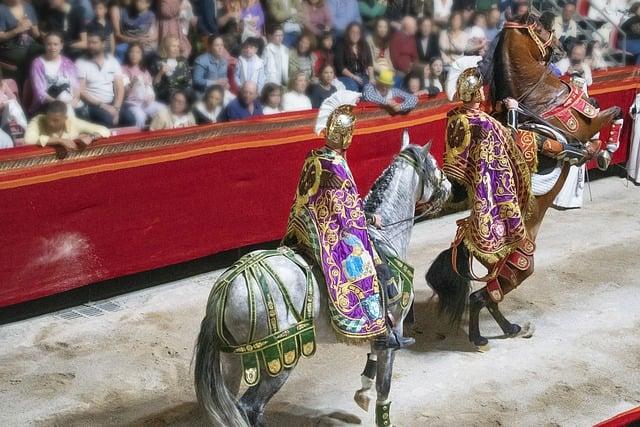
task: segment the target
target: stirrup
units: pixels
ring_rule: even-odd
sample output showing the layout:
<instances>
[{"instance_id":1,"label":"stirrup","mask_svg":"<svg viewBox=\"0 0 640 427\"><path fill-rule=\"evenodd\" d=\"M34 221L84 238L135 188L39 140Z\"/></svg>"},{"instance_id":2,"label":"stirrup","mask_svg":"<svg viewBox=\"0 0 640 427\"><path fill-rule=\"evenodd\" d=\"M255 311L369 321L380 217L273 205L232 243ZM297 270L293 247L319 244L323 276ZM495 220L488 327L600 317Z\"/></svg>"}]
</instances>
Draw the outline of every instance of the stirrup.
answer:
<instances>
[{"instance_id":1,"label":"stirrup","mask_svg":"<svg viewBox=\"0 0 640 427\"><path fill-rule=\"evenodd\" d=\"M390 333L385 336L376 338L374 341L374 349L379 350L387 350L389 349L396 350L408 347L415 344L415 339L411 337L407 337L399 336L390 328Z\"/></svg>"}]
</instances>

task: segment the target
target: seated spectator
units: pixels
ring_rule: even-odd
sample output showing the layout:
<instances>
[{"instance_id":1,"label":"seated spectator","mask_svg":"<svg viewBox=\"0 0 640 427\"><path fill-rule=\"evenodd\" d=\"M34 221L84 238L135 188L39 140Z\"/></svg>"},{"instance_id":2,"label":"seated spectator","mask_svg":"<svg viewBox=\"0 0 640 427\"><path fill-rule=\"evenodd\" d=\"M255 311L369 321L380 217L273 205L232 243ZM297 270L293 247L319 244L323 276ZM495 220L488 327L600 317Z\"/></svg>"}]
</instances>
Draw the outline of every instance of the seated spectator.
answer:
<instances>
[{"instance_id":1,"label":"seated spectator","mask_svg":"<svg viewBox=\"0 0 640 427\"><path fill-rule=\"evenodd\" d=\"M10 148L14 146L14 139L17 137L22 137L27 127L27 119L17 97L17 93L13 92L17 89L15 82L2 78L2 73L0 72L0 139L0 148Z\"/></svg>"},{"instance_id":2,"label":"seated spectator","mask_svg":"<svg viewBox=\"0 0 640 427\"><path fill-rule=\"evenodd\" d=\"M191 74L187 60L181 54L179 38L173 36L167 36L162 42L159 52L160 58L156 63L154 69L155 73L154 84L157 100L168 104L171 93L177 90L191 90Z\"/></svg>"},{"instance_id":3,"label":"seated spectator","mask_svg":"<svg viewBox=\"0 0 640 427\"><path fill-rule=\"evenodd\" d=\"M607 70L608 66L607 62L604 57L604 53L600 41L594 39L589 45L587 51L587 62L592 70Z\"/></svg>"},{"instance_id":4,"label":"seated spectator","mask_svg":"<svg viewBox=\"0 0 640 427\"><path fill-rule=\"evenodd\" d=\"M133 0L134 6L133 12L128 8L122 8L120 11L120 22L119 27L120 31L116 48L116 56L120 62L124 62L129 44L137 41L143 48L146 55L157 50L158 33L158 26L155 15L150 9L151 4L150 0Z\"/></svg>"},{"instance_id":5,"label":"seated spectator","mask_svg":"<svg viewBox=\"0 0 640 427\"><path fill-rule=\"evenodd\" d=\"M622 24L622 30L626 32L627 36L627 51L634 55L635 59L635 64L640 64L640 2L636 2L631 5L629 12L631 17Z\"/></svg>"},{"instance_id":6,"label":"seated spectator","mask_svg":"<svg viewBox=\"0 0 640 427\"><path fill-rule=\"evenodd\" d=\"M31 4L23 0L5 0L3 4L0 4L0 61L17 66L17 71L6 71L7 76L15 78L20 88L25 76L28 74L29 64L29 60L41 52L41 48L36 41L41 35L38 26L38 19L35 11Z\"/></svg>"},{"instance_id":7,"label":"seated spectator","mask_svg":"<svg viewBox=\"0 0 640 427\"><path fill-rule=\"evenodd\" d=\"M453 7L453 0L434 0L433 7L433 15L434 23L440 28L445 28L448 22L449 22Z\"/></svg>"},{"instance_id":8,"label":"seated spectator","mask_svg":"<svg viewBox=\"0 0 640 427\"><path fill-rule=\"evenodd\" d=\"M263 89L261 97L262 109L264 115L269 115L281 113L283 111L281 107L282 97L282 87L275 83L267 83Z\"/></svg>"},{"instance_id":9,"label":"seated spectator","mask_svg":"<svg viewBox=\"0 0 640 427\"><path fill-rule=\"evenodd\" d=\"M263 58L265 70L265 78L266 82L286 86L288 82L289 50L283 43L284 37L284 32L281 26L275 26L270 31L269 38L269 42L266 47L263 54Z\"/></svg>"},{"instance_id":10,"label":"seated spectator","mask_svg":"<svg viewBox=\"0 0 640 427\"><path fill-rule=\"evenodd\" d=\"M126 41L122 35L121 26L122 16L128 16L129 12L133 6L133 0L114 0L109 3L108 11L110 24L113 29L115 42L116 46L121 43L126 43ZM92 33L99 34L101 31L97 31L97 27L94 27ZM115 46L113 46L114 52L115 56ZM106 34L104 38L106 39ZM126 49L124 49L125 53Z\"/></svg>"},{"instance_id":11,"label":"seated spectator","mask_svg":"<svg viewBox=\"0 0 640 427\"><path fill-rule=\"evenodd\" d=\"M196 91L201 94L205 92L207 88L213 85L218 85L224 88L225 91L229 90L228 69L228 64L224 56L224 44L223 39L219 36L210 36L208 40L208 52L197 57L194 63L193 70L193 86Z\"/></svg>"},{"instance_id":12,"label":"seated spectator","mask_svg":"<svg viewBox=\"0 0 640 427\"><path fill-rule=\"evenodd\" d=\"M344 41L337 48L335 62L336 70L339 75L339 79L345 86L348 90L361 91L364 86L373 76L373 67L370 49L366 43L362 33L362 27L358 22L353 22L347 27Z\"/></svg>"},{"instance_id":13,"label":"seated spectator","mask_svg":"<svg viewBox=\"0 0 640 427\"><path fill-rule=\"evenodd\" d=\"M61 54L63 47L63 39L61 34L57 32L50 32L45 37L45 54L32 61L30 73L30 81L32 89L32 103L28 108L32 115L38 113L43 106L55 100L63 101L69 107L69 115L74 115L74 110L84 106L80 100L80 91L76 68L71 60Z\"/></svg>"},{"instance_id":14,"label":"seated spectator","mask_svg":"<svg viewBox=\"0 0 640 427\"><path fill-rule=\"evenodd\" d=\"M567 75L583 83L584 81L583 88L586 94L587 87L593 83L591 70L589 66L585 61L586 57L586 46L584 42L576 41L570 49L569 56L560 60L556 65L562 75Z\"/></svg>"},{"instance_id":15,"label":"seated spectator","mask_svg":"<svg viewBox=\"0 0 640 427\"><path fill-rule=\"evenodd\" d=\"M86 57L81 58L76 61L76 66L80 88L80 97L88 107L88 117L93 121L104 125L108 127L118 125L119 118L124 96L124 90L122 74L120 65L114 57L105 53L104 42L101 34L90 33L87 37L88 48Z\"/></svg>"},{"instance_id":16,"label":"seated spectator","mask_svg":"<svg viewBox=\"0 0 640 427\"><path fill-rule=\"evenodd\" d=\"M238 87L242 87L246 82L251 81L257 84L258 90L262 90L266 80L264 62L257 54L259 47L259 41L254 38L249 38L242 43L240 58L239 56L235 71L235 80Z\"/></svg>"},{"instance_id":17,"label":"seated spectator","mask_svg":"<svg viewBox=\"0 0 640 427\"><path fill-rule=\"evenodd\" d=\"M241 16L243 32L241 37L242 41L246 40L250 38L254 38L260 41L259 49L263 47L262 39L265 33L264 28L265 22L265 18L263 10L259 0L246 0L246 4L241 11Z\"/></svg>"},{"instance_id":18,"label":"seated spectator","mask_svg":"<svg viewBox=\"0 0 640 427\"><path fill-rule=\"evenodd\" d=\"M195 0L193 5L194 7L194 12L197 18L197 31L202 40L208 41L210 36L214 36L219 34L217 18L218 13L216 0Z\"/></svg>"},{"instance_id":19,"label":"seated spectator","mask_svg":"<svg viewBox=\"0 0 640 427\"><path fill-rule=\"evenodd\" d=\"M155 101L155 94L153 86L153 81L144 61L144 51L142 45L137 42L131 42L129 46L126 56L125 64L122 68L123 76L123 82L125 89L125 96L122 114L122 119L125 125L132 125L142 129L150 118L156 115L158 111L165 106Z\"/></svg>"},{"instance_id":20,"label":"seated spectator","mask_svg":"<svg viewBox=\"0 0 640 427\"><path fill-rule=\"evenodd\" d=\"M447 67L452 63L464 55L467 50L469 40L467 34L462 27L462 16L460 12L453 12L450 17L450 21L447 29L441 31L439 39L439 44L442 56L443 62Z\"/></svg>"},{"instance_id":21,"label":"seated spectator","mask_svg":"<svg viewBox=\"0 0 640 427\"><path fill-rule=\"evenodd\" d=\"M334 39L332 31L328 31L323 33L319 39L319 47L312 54L313 76L320 76L321 71L327 64L335 68Z\"/></svg>"},{"instance_id":22,"label":"seated spectator","mask_svg":"<svg viewBox=\"0 0 640 427\"><path fill-rule=\"evenodd\" d=\"M301 7L301 14L303 29L307 32L312 34L317 37L321 36L325 31L331 31L332 27L331 13L323 0L303 0Z\"/></svg>"},{"instance_id":23,"label":"seated spectator","mask_svg":"<svg viewBox=\"0 0 640 427\"><path fill-rule=\"evenodd\" d=\"M562 10L562 15L554 18L553 28L556 37L561 41L568 37L572 37L576 38L578 35L578 27L576 21L573 19L576 12L576 4L571 1L566 1Z\"/></svg>"},{"instance_id":24,"label":"seated spectator","mask_svg":"<svg viewBox=\"0 0 640 427\"><path fill-rule=\"evenodd\" d=\"M410 12L411 2L413 0L397 0L389 2L385 12L385 17L389 22L393 32L401 30L401 21L407 16L411 16Z\"/></svg>"},{"instance_id":25,"label":"seated spectator","mask_svg":"<svg viewBox=\"0 0 640 427\"><path fill-rule=\"evenodd\" d=\"M431 61L428 68L428 75L425 75L425 80L424 82L427 87L431 86L436 87L439 91L443 91L445 83L444 67L442 59L439 57L434 57Z\"/></svg>"},{"instance_id":26,"label":"seated spectator","mask_svg":"<svg viewBox=\"0 0 640 427\"><path fill-rule=\"evenodd\" d=\"M487 27L485 31L485 36L488 43L491 43L496 37L499 31L500 19L501 19L500 12L497 6L493 6L489 11L487 15Z\"/></svg>"},{"instance_id":27,"label":"seated spectator","mask_svg":"<svg viewBox=\"0 0 640 427\"><path fill-rule=\"evenodd\" d=\"M385 18L377 18L373 26L373 30L372 34L368 35L366 40L370 49L372 59L373 69L375 73L379 73L383 69L393 69L393 66L389 47L390 39L390 28L388 20Z\"/></svg>"},{"instance_id":28,"label":"seated spectator","mask_svg":"<svg viewBox=\"0 0 640 427\"><path fill-rule=\"evenodd\" d=\"M113 27L109 18L107 18L108 10L108 5L106 0L93 0L93 6L95 13L94 17L86 26L87 33L94 33L103 34L103 38L105 41L105 50L112 55L115 55L115 39ZM117 9L118 17L119 15L119 9Z\"/></svg>"},{"instance_id":29,"label":"seated spectator","mask_svg":"<svg viewBox=\"0 0 640 427\"><path fill-rule=\"evenodd\" d=\"M466 31L467 32L468 42L470 46L470 53L477 53L484 50L488 45L488 41L486 37L486 27L487 29L486 16L482 13L475 13L473 16L473 25L468 27Z\"/></svg>"},{"instance_id":30,"label":"seated spectator","mask_svg":"<svg viewBox=\"0 0 640 427\"><path fill-rule=\"evenodd\" d=\"M202 100L196 103L193 109L193 114L197 124L203 124L216 123L223 107L224 93L225 91L223 87L219 85L214 85L207 88L205 92Z\"/></svg>"},{"instance_id":31,"label":"seated spectator","mask_svg":"<svg viewBox=\"0 0 640 427\"><path fill-rule=\"evenodd\" d=\"M358 2L360 14L362 18L364 24L367 28L371 30L375 30L376 24L379 18L384 18L388 6L388 2L383 0L359 0Z\"/></svg>"},{"instance_id":32,"label":"seated spectator","mask_svg":"<svg viewBox=\"0 0 640 427\"><path fill-rule=\"evenodd\" d=\"M238 97L229 103L222 111L219 121L223 122L243 119L263 115L262 106L257 100L258 96L258 88L256 83L252 81L247 81L242 86Z\"/></svg>"},{"instance_id":33,"label":"seated spectator","mask_svg":"<svg viewBox=\"0 0 640 427\"><path fill-rule=\"evenodd\" d=\"M430 62L432 58L440 56L440 53L437 34L433 30L433 22L431 18L427 16L422 18L419 22L419 31L416 36L416 44L419 61L426 63Z\"/></svg>"},{"instance_id":34,"label":"seated spectator","mask_svg":"<svg viewBox=\"0 0 640 427\"><path fill-rule=\"evenodd\" d=\"M266 0L267 13L273 25L278 25L283 27L284 35L283 44L289 48L293 46L301 33L302 29L301 4L301 0Z\"/></svg>"},{"instance_id":35,"label":"seated spectator","mask_svg":"<svg viewBox=\"0 0 640 427\"><path fill-rule=\"evenodd\" d=\"M56 100L46 105L45 113L37 115L29 122L24 138L25 144L32 145L51 146L56 145L72 151L84 148L97 138L110 136L110 131L106 127L94 124L74 117L67 114L68 109L66 104Z\"/></svg>"},{"instance_id":36,"label":"seated spectator","mask_svg":"<svg viewBox=\"0 0 640 427\"><path fill-rule=\"evenodd\" d=\"M376 78L375 84L369 83L364 86L363 97L364 101L372 102L385 107L391 114L407 112L416 107L418 101L417 97L400 89L394 88L394 72L391 70L383 70Z\"/></svg>"},{"instance_id":37,"label":"seated spectator","mask_svg":"<svg viewBox=\"0 0 640 427\"><path fill-rule=\"evenodd\" d=\"M290 83L290 91L284 94L282 104L283 111L299 111L308 110L312 108L311 102L309 98L306 94L309 85L309 81L306 74L303 72L294 73Z\"/></svg>"},{"instance_id":38,"label":"seated spectator","mask_svg":"<svg viewBox=\"0 0 640 427\"><path fill-rule=\"evenodd\" d=\"M438 78L434 76L432 69L430 65L424 67L423 82L423 87L431 97L443 91L442 84Z\"/></svg>"},{"instance_id":39,"label":"seated spectator","mask_svg":"<svg viewBox=\"0 0 640 427\"><path fill-rule=\"evenodd\" d=\"M410 13L409 14L419 19L420 20L427 17L432 18L434 14L434 0L411 0L409 5L410 9Z\"/></svg>"},{"instance_id":40,"label":"seated spectator","mask_svg":"<svg viewBox=\"0 0 640 427\"><path fill-rule=\"evenodd\" d=\"M159 110L152 120L150 126L150 130L173 129L189 127L196 124L195 118L191 112L192 97L188 91L178 89L171 94L169 108L163 108Z\"/></svg>"},{"instance_id":41,"label":"seated spectator","mask_svg":"<svg viewBox=\"0 0 640 427\"><path fill-rule=\"evenodd\" d=\"M312 108L319 108L323 101L337 91L337 88L332 84L335 79L335 71L332 65L326 64L321 70L319 74L319 79L318 83L312 84L309 90L309 95L311 102Z\"/></svg>"},{"instance_id":42,"label":"seated spectator","mask_svg":"<svg viewBox=\"0 0 640 427\"><path fill-rule=\"evenodd\" d=\"M179 41L179 55L185 58L189 58L192 49L188 37L183 34L181 27L180 17L182 0L158 0L156 8L156 16L158 23L158 40L163 40L168 37L172 37Z\"/></svg>"},{"instance_id":43,"label":"seated spectator","mask_svg":"<svg viewBox=\"0 0 640 427\"><path fill-rule=\"evenodd\" d=\"M182 0L180 6L180 12L179 16L180 28L182 34L185 38L189 39L191 34L191 30L196 28L197 22L197 18L194 14L193 7L190 0Z\"/></svg>"},{"instance_id":44,"label":"seated spectator","mask_svg":"<svg viewBox=\"0 0 640 427\"><path fill-rule=\"evenodd\" d=\"M403 89L408 93L418 97L429 94L429 91L424 89L423 78L416 72L412 72L407 74L403 80Z\"/></svg>"},{"instance_id":45,"label":"seated spectator","mask_svg":"<svg viewBox=\"0 0 640 427\"><path fill-rule=\"evenodd\" d=\"M223 2L224 6L222 11L218 16L218 26L220 30L220 34L229 34L240 29L242 9L242 5L240 0L226 0Z\"/></svg>"},{"instance_id":46,"label":"seated spectator","mask_svg":"<svg viewBox=\"0 0 640 427\"><path fill-rule=\"evenodd\" d=\"M400 75L408 74L418 62L418 55L416 43L416 38L417 24L415 18L407 16L402 19L400 31L396 31L391 38L390 45L391 58L394 67Z\"/></svg>"},{"instance_id":47,"label":"seated spectator","mask_svg":"<svg viewBox=\"0 0 640 427\"><path fill-rule=\"evenodd\" d=\"M80 56L86 47L86 28L84 18L84 11L82 7L64 0L48 0L44 7L40 10L41 14L41 30L45 33L56 32L63 35L63 40L66 54L70 57L74 59Z\"/></svg>"},{"instance_id":48,"label":"seated spectator","mask_svg":"<svg viewBox=\"0 0 640 427\"><path fill-rule=\"evenodd\" d=\"M340 37L347 32L352 23L362 23L357 0L326 0L326 3L331 15L331 20L333 23L333 27L338 37Z\"/></svg>"},{"instance_id":49,"label":"seated spectator","mask_svg":"<svg viewBox=\"0 0 640 427\"><path fill-rule=\"evenodd\" d=\"M291 76L299 72L303 72L307 75L308 79L311 79L313 75L312 50L314 49L313 36L304 32L299 38L294 48L290 48L289 56L288 75Z\"/></svg>"}]
</instances>

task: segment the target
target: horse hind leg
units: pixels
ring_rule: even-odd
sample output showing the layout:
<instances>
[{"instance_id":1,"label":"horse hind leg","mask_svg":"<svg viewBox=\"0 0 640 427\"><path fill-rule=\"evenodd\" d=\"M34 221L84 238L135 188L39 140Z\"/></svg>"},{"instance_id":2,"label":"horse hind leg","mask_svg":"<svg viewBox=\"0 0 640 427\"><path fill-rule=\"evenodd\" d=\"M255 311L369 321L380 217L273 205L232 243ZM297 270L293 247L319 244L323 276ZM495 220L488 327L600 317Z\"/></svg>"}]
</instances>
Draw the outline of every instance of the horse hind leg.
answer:
<instances>
[{"instance_id":1,"label":"horse hind leg","mask_svg":"<svg viewBox=\"0 0 640 427\"><path fill-rule=\"evenodd\" d=\"M481 348L488 345L488 340L480 334L479 315L481 310L486 307L486 301L488 297L485 287L472 293L469 297L469 340L476 346Z\"/></svg>"},{"instance_id":2,"label":"horse hind leg","mask_svg":"<svg viewBox=\"0 0 640 427\"><path fill-rule=\"evenodd\" d=\"M354 396L354 400L360 408L367 412L369 409L371 399L369 395L369 392L373 386L376 377L377 365L377 354L374 352L368 353L365 367L361 375L362 388L356 391Z\"/></svg>"},{"instance_id":3,"label":"horse hind leg","mask_svg":"<svg viewBox=\"0 0 640 427\"><path fill-rule=\"evenodd\" d=\"M247 389L239 403L244 410L252 426L259 427L266 427L266 422L264 412L267 404L286 382L290 375L292 369L285 369L275 377L271 376L264 370L261 374L261 378L258 384Z\"/></svg>"}]
</instances>

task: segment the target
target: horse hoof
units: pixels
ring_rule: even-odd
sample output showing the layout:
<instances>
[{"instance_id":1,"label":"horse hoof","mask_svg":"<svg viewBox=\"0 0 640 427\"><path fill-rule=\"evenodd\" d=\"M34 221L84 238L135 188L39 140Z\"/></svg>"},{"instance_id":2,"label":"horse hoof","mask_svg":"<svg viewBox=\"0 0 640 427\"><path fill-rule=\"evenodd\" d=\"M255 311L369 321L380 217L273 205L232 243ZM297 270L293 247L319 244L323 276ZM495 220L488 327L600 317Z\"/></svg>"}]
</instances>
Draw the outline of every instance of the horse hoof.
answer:
<instances>
[{"instance_id":1,"label":"horse hoof","mask_svg":"<svg viewBox=\"0 0 640 427\"><path fill-rule=\"evenodd\" d=\"M489 340L484 337L481 336L479 337L471 340L474 346L476 346L479 351L484 352L489 350Z\"/></svg>"},{"instance_id":2,"label":"horse hoof","mask_svg":"<svg viewBox=\"0 0 640 427\"><path fill-rule=\"evenodd\" d=\"M526 338L531 338L534 334L535 330L535 326L531 323L530 322L526 322L521 330L518 335L519 337Z\"/></svg>"},{"instance_id":3,"label":"horse hoof","mask_svg":"<svg viewBox=\"0 0 640 427\"><path fill-rule=\"evenodd\" d=\"M510 338L516 337L520 335L523 329L517 324L511 324L510 329L507 333L506 335Z\"/></svg>"},{"instance_id":4,"label":"horse hoof","mask_svg":"<svg viewBox=\"0 0 640 427\"><path fill-rule=\"evenodd\" d=\"M369 410L371 398L367 395L366 391L359 390L355 392L354 399L354 400L359 407L366 412L370 411Z\"/></svg>"}]
</instances>

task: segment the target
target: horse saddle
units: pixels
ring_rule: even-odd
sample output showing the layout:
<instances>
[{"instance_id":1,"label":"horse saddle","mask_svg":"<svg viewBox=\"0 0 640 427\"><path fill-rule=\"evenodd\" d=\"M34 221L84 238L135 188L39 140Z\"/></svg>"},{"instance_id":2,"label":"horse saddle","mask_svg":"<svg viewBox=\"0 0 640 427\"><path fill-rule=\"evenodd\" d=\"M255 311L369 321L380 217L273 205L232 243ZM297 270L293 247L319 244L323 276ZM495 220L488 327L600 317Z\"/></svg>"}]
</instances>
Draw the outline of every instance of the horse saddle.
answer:
<instances>
[{"instance_id":1,"label":"horse saddle","mask_svg":"<svg viewBox=\"0 0 640 427\"><path fill-rule=\"evenodd\" d=\"M543 113L542 117L546 119L554 117L571 133L573 133L578 130L579 124L574 112L579 113L588 118L594 118L598 114L599 109L591 105L586 98L583 97L584 94L581 88L568 84L570 92L564 102L548 111Z\"/></svg>"}]
</instances>

